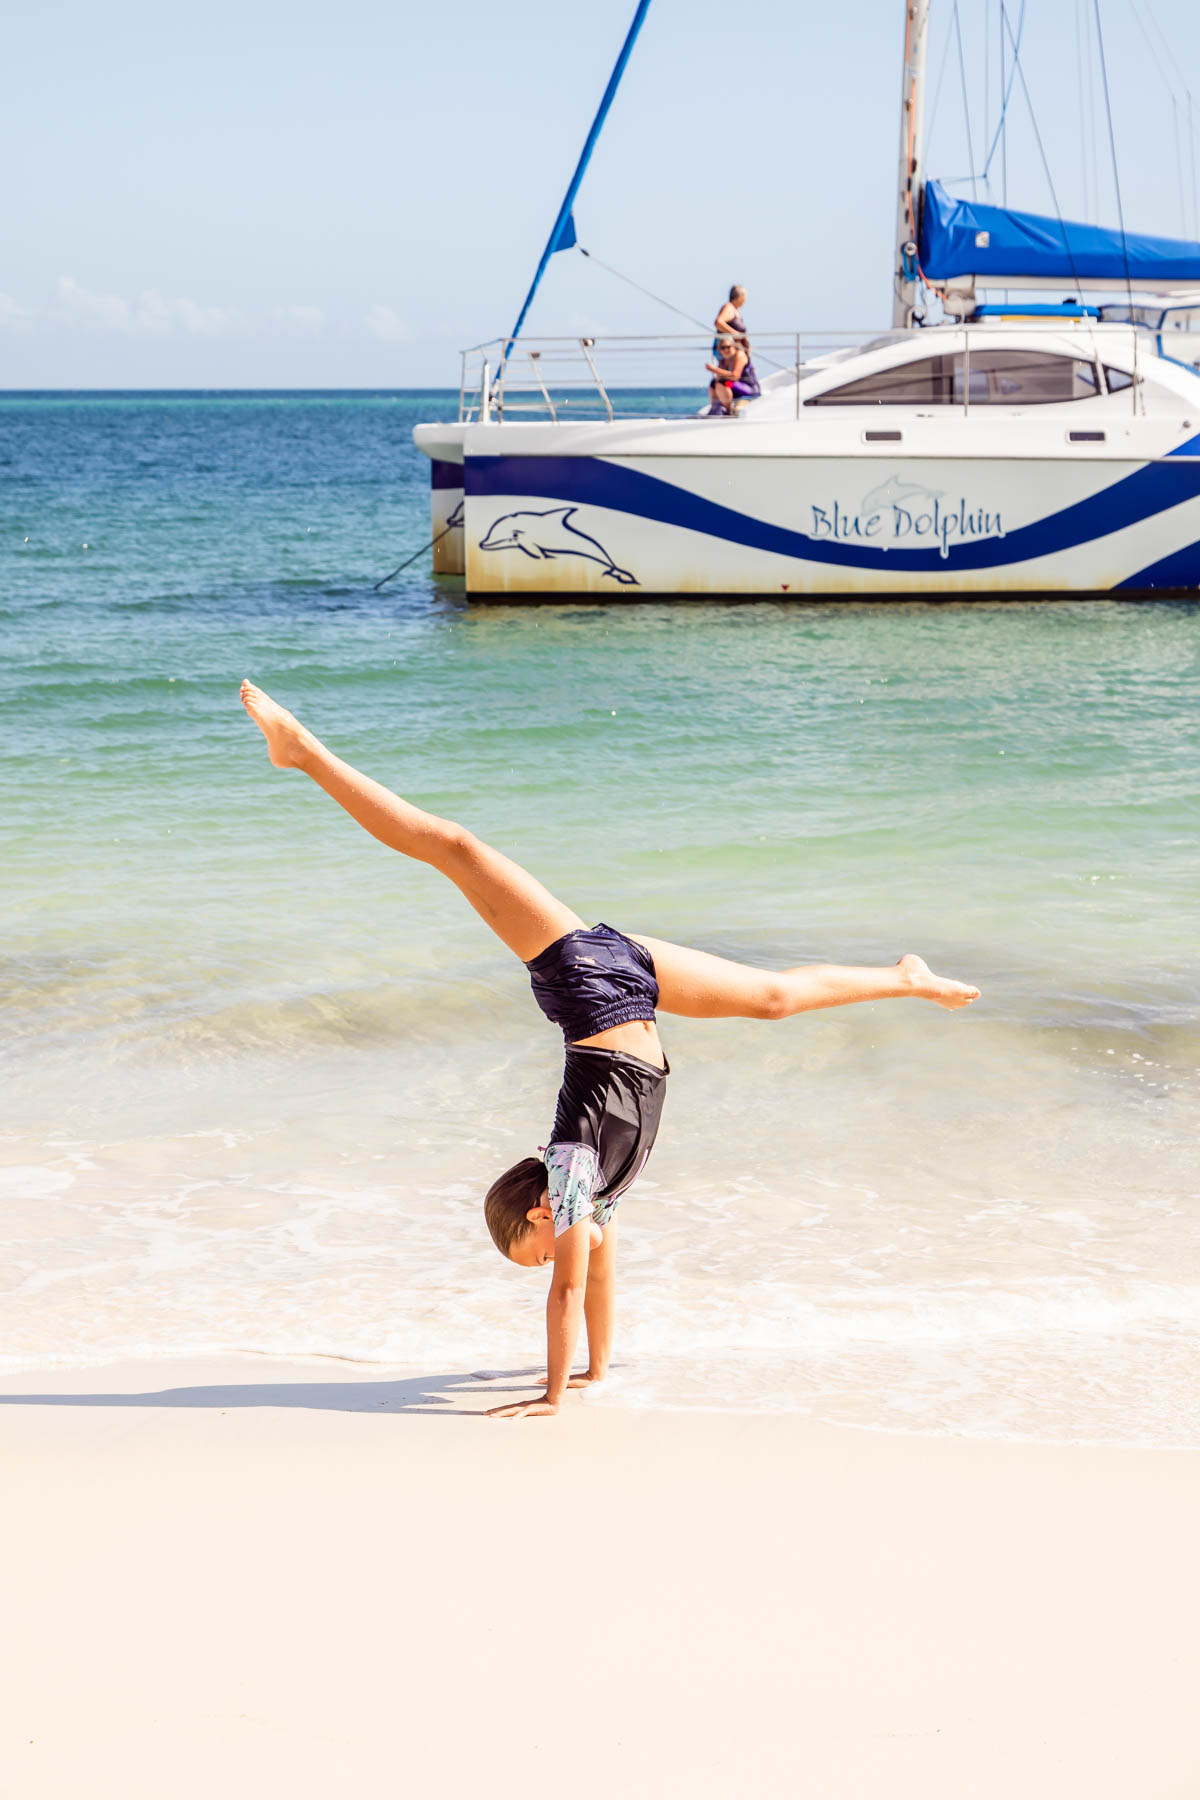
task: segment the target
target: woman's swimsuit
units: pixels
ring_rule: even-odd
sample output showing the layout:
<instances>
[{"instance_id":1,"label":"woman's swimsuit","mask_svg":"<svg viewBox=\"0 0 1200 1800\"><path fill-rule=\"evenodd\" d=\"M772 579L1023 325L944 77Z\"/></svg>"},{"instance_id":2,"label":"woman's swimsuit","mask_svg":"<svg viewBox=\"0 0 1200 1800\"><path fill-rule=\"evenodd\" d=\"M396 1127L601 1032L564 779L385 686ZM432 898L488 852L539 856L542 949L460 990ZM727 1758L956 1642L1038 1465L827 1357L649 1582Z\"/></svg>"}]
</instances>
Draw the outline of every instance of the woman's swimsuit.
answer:
<instances>
[{"instance_id":1,"label":"woman's swimsuit","mask_svg":"<svg viewBox=\"0 0 1200 1800\"><path fill-rule=\"evenodd\" d=\"M585 1217L607 1226L619 1198L640 1173L652 1149L659 1128L668 1070L626 1053L577 1042L623 1023L654 1019L659 989L650 952L613 928L603 924L567 933L528 964L534 995L545 1015L562 1028L566 1042L566 1064L550 1141L544 1152L556 1237Z\"/></svg>"},{"instance_id":2,"label":"woman's swimsuit","mask_svg":"<svg viewBox=\"0 0 1200 1800\"><path fill-rule=\"evenodd\" d=\"M734 336L738 338L744 338L746 334L746 328L743 316L739 310L729 319L725 325L719 328L720 336L714 338L712 348L712 355L719 359L720 339L721 335Z\"/></svg>"},{"instance_id":3,"label":"woman's swimsuit","mask_svg":"<svg viewBox=\"0 0 1200 1800\"><path fill-rule=\"evenodd\" d=\"M728 384L734 397L750 399L761 397L761 389L756 372L751 361L747 360L739 378ZM724 334L744 340L746 333L745 321L739 311L730 320L724 329ZM720 362L720 338L713 342L713 356ZM724 408L715 408L717 412L724 416ZM723 378L718 375L715 379L719 381Z\"/></svg>"}]
</instances>

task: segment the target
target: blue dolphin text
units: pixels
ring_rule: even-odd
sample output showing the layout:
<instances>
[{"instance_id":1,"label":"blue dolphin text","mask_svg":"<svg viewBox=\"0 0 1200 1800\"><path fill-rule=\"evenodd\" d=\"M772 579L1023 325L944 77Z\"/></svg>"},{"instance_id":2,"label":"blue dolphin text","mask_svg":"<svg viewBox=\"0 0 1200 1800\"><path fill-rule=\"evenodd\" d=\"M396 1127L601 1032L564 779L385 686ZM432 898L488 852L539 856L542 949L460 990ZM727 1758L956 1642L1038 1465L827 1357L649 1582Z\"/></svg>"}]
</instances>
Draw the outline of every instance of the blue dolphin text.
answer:
<instances>
[{"instance_id":1,"label":"blue dolphin text","mask_svg":"<svg viewBox=\"0 0 1200 1800\"><path fill-rule=\"evenodd\" d=\"M895 503L868 514L845 512L835 500L829 509L812 505L813 524L809 535L815 539L855 540L872 543L875 547L885 549L908 540L932 540L938 543L941 557L947 558L953 542L979 538L1004 536L1001 513L970 507L964 498L955 506L945 506L937 497L922 506L907 508Z\"/></svg>"}]
</instances>

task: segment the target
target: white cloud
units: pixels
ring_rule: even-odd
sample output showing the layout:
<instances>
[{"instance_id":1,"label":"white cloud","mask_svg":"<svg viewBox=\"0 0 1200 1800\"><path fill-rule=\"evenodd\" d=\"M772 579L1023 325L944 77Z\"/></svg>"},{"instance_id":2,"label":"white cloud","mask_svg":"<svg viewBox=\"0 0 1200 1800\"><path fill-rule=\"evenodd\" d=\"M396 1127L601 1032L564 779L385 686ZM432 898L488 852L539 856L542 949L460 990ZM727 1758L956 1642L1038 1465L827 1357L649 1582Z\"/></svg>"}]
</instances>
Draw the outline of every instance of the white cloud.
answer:
<instances>
[{"instance_id":1,"label":"white cloud","mask_svg":"<svg viewBox=\"0 0 1200 1800\"><path fill-rule=\"evenodd\" d=\"M166 335L178 330L192 334L211 334L225 330L235 321L235 315L230 309L203 305L187 298L166 299L156 289L144 290L134 304L121 296L96 292L83 287L71 275L59 278L53 316L70 325L129 334Z\"/></svg>"},{"instance_id":2,"label":"white cloud","mask_svg":"<svg viewBox=\"0 0 1200 1800\"><path fill-rule=\"evenodd\" d=\"M136 310L131 317L130 328L156 335L166 335L171 331L173 323L171 305L155 290L145 290L140 297Z\"/></svg>"},{"instance_id":3,"label":"white cloud","mask_svg":"<svg viewBox=\"0 0 1200 1800\"><path fill-rule=\"evenodd\" d=\"M57 300L54 310L58 317L69 323L128 332L131 324L131 310L127 301L119 296L102 294L86 289L69 276L61 276L58 283Z\"/></svg>"},{"instance_id":4,"label":"white cloud","mask_svg":"<svg viewBox=\"0 0 1200 1800\"><path fill-rule=\"evenodd\" d=\"M30 309L22 305L7 294L0 293L0 328L18 328L24 324L33 316Z\"/></svg>"},{"instance_id":5,"label":"white cloud","mask_svg":"<svg viewBox=\"0 0 1200 1800\"><path fill-rule=\"evenodd\" d=\"M178 298L166 303L181 327L186 331L196 333L210 333L223 331L236 321L232 309L203 305L187 298Z\"/></svg>"},{"instance_id":6,"label":"white cloud","mask_svg":"<svg viewBox=\"0 0 1200 1800\"><path fill-rule=\"evenodd\" d=\"M275 323L304 331L318 330L325 324L325 314L321 308L303 304L290 304L272 308L271 317Z\"/></svg>"},{"instance_id":7,"label":"white cloud","mask_svg":"<svg viewBox=\"0 0 1200 1800\"><path fill-rule=\"evenodd\" d=\"M367 330L379 340L395 342L406 340L411 336L410 328L392 308L377 302L369 308L364 320Z\"/></svg>"}]
</instances>

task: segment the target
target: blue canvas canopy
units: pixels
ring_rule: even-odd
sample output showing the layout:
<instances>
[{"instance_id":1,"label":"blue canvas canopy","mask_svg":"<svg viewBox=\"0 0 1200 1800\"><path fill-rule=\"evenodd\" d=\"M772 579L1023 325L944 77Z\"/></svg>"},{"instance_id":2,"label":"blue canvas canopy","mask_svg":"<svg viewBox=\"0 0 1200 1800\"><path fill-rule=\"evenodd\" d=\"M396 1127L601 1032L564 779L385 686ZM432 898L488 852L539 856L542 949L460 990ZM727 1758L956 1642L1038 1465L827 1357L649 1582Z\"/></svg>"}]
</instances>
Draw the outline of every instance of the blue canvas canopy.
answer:
<instances>
[{"instance_id":1,"label":"blue canvas canopy","mask_svg":"<svg viewBox=\"0 0 1200 1800\"><path fill-rule=\"evenodd\" d=\"M1200 282L1200 243L1119 231L955 198L937 180L925 184L919 254L924 275L936 282L970 274L982 278L1049 278L1083 286L1092 281L1126 281L1160 287Z\"/></svg>"}]
</instances>

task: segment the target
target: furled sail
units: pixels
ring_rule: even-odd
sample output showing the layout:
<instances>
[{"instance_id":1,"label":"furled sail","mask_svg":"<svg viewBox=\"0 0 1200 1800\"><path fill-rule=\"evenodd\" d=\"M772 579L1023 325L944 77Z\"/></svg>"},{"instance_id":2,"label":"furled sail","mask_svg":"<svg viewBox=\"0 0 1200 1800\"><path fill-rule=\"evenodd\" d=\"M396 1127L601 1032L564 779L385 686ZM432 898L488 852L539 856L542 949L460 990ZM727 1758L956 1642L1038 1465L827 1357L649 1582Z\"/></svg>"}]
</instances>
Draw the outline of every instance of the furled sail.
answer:
<instances>
[{"instance_id":1,"label":"furled sail","mask_svg":"<svg viewBox=\"0 0 1200 1800\"><path fill-rule=\"evenodd\" d=\"M613 69L563 201L510 338L510 345L518 338L551 256L561 251L575 247L577 239L573 208L580 186L649 8L650 0L638 0L636 11Z\"/></svg>"},{"instance_id":2,"label":"furled sail","mask_svg":"<svg viewBox=\"0 0 1200 1800\"><path fill-rule=\"evenodd\" d=\"M1130 283L1164 288L1183 283L1200 283L1200 242L1164 238L1053 218L955 198L940 183L931 180L925 184L920 237L920 262L925 277L936 282L966 276L987 280L1053 279L1084 287L1091 281Z\"/></svg>"}]
</instances>

